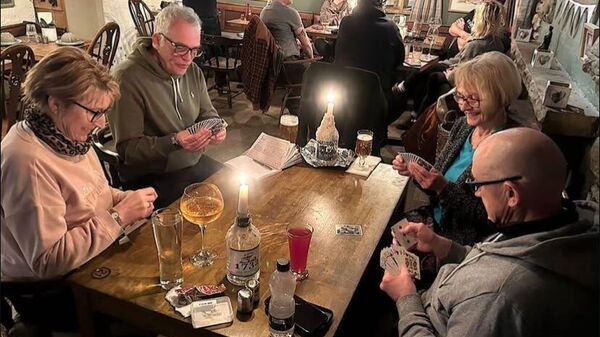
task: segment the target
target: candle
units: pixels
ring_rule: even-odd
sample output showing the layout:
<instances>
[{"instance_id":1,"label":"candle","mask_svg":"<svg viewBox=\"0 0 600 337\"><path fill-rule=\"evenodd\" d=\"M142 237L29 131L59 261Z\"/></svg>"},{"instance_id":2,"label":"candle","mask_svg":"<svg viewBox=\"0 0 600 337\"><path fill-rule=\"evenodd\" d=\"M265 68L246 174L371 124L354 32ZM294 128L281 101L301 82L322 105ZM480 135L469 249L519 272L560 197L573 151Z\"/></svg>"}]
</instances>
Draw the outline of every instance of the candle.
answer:
<instances>
[{"instance_id":1,"label":"candle","mask_svg":"<svg viewBox=\"0 0 600 337\"><path fill-rule=\"evenodd\" d=\"M327 101L328 99L327 109L326 113L333 113L334 107L333 99L333 95L329 93Z\"/></svg>"},{"instance_id":2,"label":"candle","mask_svg":"<svg viewBox=\"0 0 600 337\"><path fill-rule=\"evenodd\" d=\"M240 186L238 204L238 211L237 209L238 216L243 217L247 217L248 215L248 191L249 193L248 185L246 182L246 177L242 174L240 177Z\"/></svg>"}]
</instances>

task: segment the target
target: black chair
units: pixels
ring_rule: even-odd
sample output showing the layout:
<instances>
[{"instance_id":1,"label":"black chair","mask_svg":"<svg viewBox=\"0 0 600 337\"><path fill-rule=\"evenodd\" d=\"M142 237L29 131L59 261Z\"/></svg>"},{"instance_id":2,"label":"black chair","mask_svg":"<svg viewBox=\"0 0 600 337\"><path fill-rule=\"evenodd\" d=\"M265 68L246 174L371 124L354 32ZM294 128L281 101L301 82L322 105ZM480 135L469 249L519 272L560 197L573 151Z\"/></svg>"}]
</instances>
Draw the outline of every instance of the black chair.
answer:
<instances>
[{"instance_id":1,"label":"black chair","mask_svg":"<svg viewBox=\"0 0 600 337\"><path fill-rule=\"evenodd\" d=\"M93 146L98 156L107 180L112 187L121 188L122 184L119 177L118 170L120 163L120 158L117 152L111 149L116 147L116 143L114 146L110 146L109 142L113 142L113 136L109 127L105 126L104 128L98 128L94 130L92 134Z\"/></svg>"},{"instance_id":2,"label":"black chair","mask_svg":"<svg viewBox=\"0 0 600 337\"><path fill-rule=\"evenodd\" d=\"M199 63L200 67L207 73L211 72L215 74L215 84L208 90L217 89L223 92L227 95L229 109L232 108L232 99L243 92L241 91L232 90L230 81L240 82L241 78L238 72L241 65L240 57L241 51L241 40L220 36L204 34L202 37L202 47L204 54ZM224 83L217 83L220 81L224 81Z\"/></svg>"},{"instance_id":3,"label":"black chair","mask_svg":"<svg viewBox=\"0 0 600 337\"><path fill-rule=\"evenodd\" d=\"M280 115L282 115L287 104L291 100L300 100L301 98L302 82L297 79L298 75L294 75L293 72L303 68L307 68L311 64L322 60L322 56L316 56L316 57L308 59L288 60L283 62L283 76L285 93L282 99Z\"/></svg>"},{"instance_id":4,"label":"black chair","mask_svg":"<svg viewBox=\"0 0 600 337\"><path fill-rule=\"evenodd\" d=\"M339 142L339 147L355 150L356 137L358 129L368 129L374 132L373 147L372 153L378 156L386 138L387 130L386 116L387 112L387 103L377 75L373 72L351 67L345 67L327 63L318 62L312 64L304 74L303 87L300 102L298 145L304 146L311 138L315 138L316 130L319 126L327 107L326 95L331 90L335 95L335 106L334 111L336 126L340 135Z\"/></svg>"},{"instance_id":5,"label":"black chair","mask_svg":"<svg viewBox=\"0 0 600 337\"><path fill-rule=\"evenodd\" d=\"M2 79L0 82L0 92L2 104L2 129L6 128L7 131L18 121L23 119L22 112L22 103L21 105L22 92L21 85L25 78L27 72L35 64L35 56L33 50L28 46L21 44L17 44L7 48L0 53L0 72L2 75ZM7 91L9 97L4 97ZM4 88L8 85L8 89ZM6 127L3 123L7 123Z\"/></svg>"},{"instance_id":6,"label":"black chair","mask_svg":"<svg viewBox=\"0 0 600 337\"><path fill-rule=\"evenodd\" d=\"M129 8L130 13L134 22L135 26L139 36L151 37L154 32L154 24L155 18L153 14L149 8L144 1L140 0L128 0Z\"/></svg>"},{"instance_id":7,"label":"black chair","mask_svg":"<svg viewBox=\"0 0 600 337\"><path fill-rule=\"evenodd\" d=\"M111 69L117 51L120 37L120 28L118 24L114 22L109 22L100 29L88 48L87 52L101 63Z\"/></svg>"}]
</instances>

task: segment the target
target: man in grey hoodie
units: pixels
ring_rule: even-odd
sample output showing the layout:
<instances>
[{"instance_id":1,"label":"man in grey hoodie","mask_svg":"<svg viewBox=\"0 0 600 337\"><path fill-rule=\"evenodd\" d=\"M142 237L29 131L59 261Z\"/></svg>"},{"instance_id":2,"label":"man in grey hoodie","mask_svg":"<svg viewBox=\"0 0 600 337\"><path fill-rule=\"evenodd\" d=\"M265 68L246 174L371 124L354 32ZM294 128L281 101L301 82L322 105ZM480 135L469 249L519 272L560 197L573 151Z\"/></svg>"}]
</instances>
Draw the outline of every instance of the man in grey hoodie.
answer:
<instances>
[{"instance_id":1,"label":"man in grey hoodie","mask_svg":"<svg viewBox=\"0 0 600 337\"><path fill-rule=\"evenodd\" d=\"M472 247L463 247L436 234L423 224L409 223L402 232L417 234L417 250L434 253L442 265L435 281L427 291L418 294L405 266L397 274L385 273L380 286L395 302L399 315L398 329L400 336L472 336L476 337L499 336L598 336L599 313L598 260L599 244L598 223L581 219L573 204L569 207L560 199L566 178L566 161L557 146L546 135L532 129L516 128L496 133L480 144L474 156L472 170L474 181L470 184L484 203L490 222L496 226L498 233Z\"/></svg>"},{"instance_id":2,"label":"man in grey hoodie","mask_svg":"<svg viewBox=\"0 0 600 337\"><path fill-rule=\"evenodd\" d=\"M185 129L201 120L218 115L210 100L204 76L193 60L200 52L201 40L200 20L191 8L180 6L169 6L161 10L156 19L155 32L151 38L140 38L133 53L115 69L114 75L120 85L121 97L116 103L108 118L122 163L119 168L120 177L127 189L153 186L159 196L155 203L155 207L164 207L180 197L185 187L192 183L202 181L220 168L220 164L201 154L208 145L221 143L227 134L224 129L214 135L209 129L202 129L193 135Z\"/></svg>"}]
</instances>

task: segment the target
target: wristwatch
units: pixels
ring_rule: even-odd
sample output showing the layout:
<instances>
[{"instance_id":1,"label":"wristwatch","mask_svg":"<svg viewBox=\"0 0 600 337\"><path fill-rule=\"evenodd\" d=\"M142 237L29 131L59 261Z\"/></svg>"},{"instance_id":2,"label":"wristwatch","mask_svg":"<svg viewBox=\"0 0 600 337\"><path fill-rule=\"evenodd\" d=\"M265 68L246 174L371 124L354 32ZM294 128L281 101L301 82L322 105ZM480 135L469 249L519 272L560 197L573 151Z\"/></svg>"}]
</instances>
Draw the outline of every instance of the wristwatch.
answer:
<instances>
[{"instance_id":1,"label":"wristwatch","mask_svg":"<svg viewBox=\"0 0 600 337\"><path fill-rule=\"evenodd\" d=\"M173 134L171 137L171 141L172 145L173 145L177 148L181 148L181 146L176 137L176 134Z\"/></svg>"},{"instance_id":2,"label":"wristwatch","mask_svg":"<svg viewBox=\"0 0 600 337\"><path fill-rule=\"evenodd\" d=\"M108 211L111 216L119 225L119 226L123 227L123 223L121 218L118 212L114 208L110 208Z\"/></svg>"}]
</instances>

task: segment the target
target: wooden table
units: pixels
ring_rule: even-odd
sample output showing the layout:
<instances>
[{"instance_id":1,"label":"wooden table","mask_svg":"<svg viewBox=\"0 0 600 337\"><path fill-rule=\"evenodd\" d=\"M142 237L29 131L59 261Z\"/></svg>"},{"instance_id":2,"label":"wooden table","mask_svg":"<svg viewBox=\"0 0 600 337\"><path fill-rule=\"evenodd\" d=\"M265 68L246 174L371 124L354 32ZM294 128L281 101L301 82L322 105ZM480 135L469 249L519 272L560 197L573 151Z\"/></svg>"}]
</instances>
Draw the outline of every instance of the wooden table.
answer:
<instances>
[{"instance_id":1,"label":"wooden table","mask_svg":"<svg viewBox=\"0 0 600 337\"><path fill-rule=\"evenodd\" d=\"M411 70L416 70L420 72L428 69L439 62L439 57L432 54L433 58L431 60L427 61L422 61L418 64L407 63L406 60L403 64L404 67Z\"/></svg>"},{"instance_id":2,"label":"wooden table","mask_svg":"<svg viewBox=\"0 0 600 337\"><path fill-rule=\"evenodd\" d=\"M276 263L276 258L289 256L285 228L288 223L312 224L314 231L308 261L309 278L297 285L296 294L309 301L331 309L334 313L334 320L326 336L333 336L346 310L370 258L406 186L407 178L400 176L388 165L380 164L368 179L333 169L316 169L304 166L296 166L256 183L250 183L250 210L254 223L261 232L260 260L261 268L261 300L250 321L242 322L235 319L231 326L212 331L192 328L190 320L182 317L164 299L165 291L158 287L158 261L151 225L147 223L131 236L131 243L123 246L114 245L69 276L76 296L83 336L94 336L92 312L101 312L170 337L203 336L268 336L268 318L264 312L264 300L269 296L268 284ZM227 230L232 223L237 203L238 175L228 169L223 169L207 180L218 185L224 197L225 209L221 218L209 225L206 234L206 247L220 255L212 266L197 269L188 262L189 256L200 248L200 235L197 226L185 222L183 232L184 284L225 284L235 312L237 288L226 281L226 253L224 239ZM364 236L336 236L335 224L362 224ZM112 273L104 279L93 279L90 274L98 267L108 267Z\"/></svg>"},{"instance_id":3,"label":"wooden table","mask_svg":"<svg viewBox=\"0 0 600 337\"><path fill-rule=\"evenodd\" d=\"M21 40L21 44L27 45L33 50L35 57L36 61L40 61L41 59L55 50L62 47L54 42L47 43L47 44L35 42L29 42L29 37L25 36L16 37ZM75 46L83 49L87 49L91 41L86 41L81 45ZM7 46L5 47L1 47L0 50L3 50L9 47Z\"/></svg>"},{"instance_id":4,"label":"wooden table","mask_svg":"<svg viewBox=\"0 0 600 337\"><path fill-rule=\"evenodd\" d=\"M235 28L242 29L240 30L245 30L245 29L249 23L249 20L239 18L237 19L228 20L227 23Z\"/></svg>"},{"instance_id":5,"label":"wooden table","mask_svg":"<svg viewBox=\"0 0 600 337\"><path fill-rule=\"evenodd\" d=\"M305 29L308 36L314 39L319 38L323 38L333 40L337 39L337 31L333 32L324 28L321 24L315 24L310 26Z\"/></svg>"}]
</instances>

